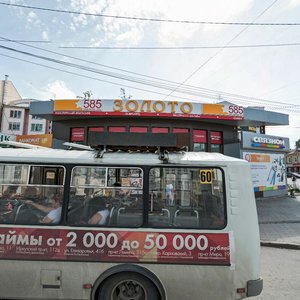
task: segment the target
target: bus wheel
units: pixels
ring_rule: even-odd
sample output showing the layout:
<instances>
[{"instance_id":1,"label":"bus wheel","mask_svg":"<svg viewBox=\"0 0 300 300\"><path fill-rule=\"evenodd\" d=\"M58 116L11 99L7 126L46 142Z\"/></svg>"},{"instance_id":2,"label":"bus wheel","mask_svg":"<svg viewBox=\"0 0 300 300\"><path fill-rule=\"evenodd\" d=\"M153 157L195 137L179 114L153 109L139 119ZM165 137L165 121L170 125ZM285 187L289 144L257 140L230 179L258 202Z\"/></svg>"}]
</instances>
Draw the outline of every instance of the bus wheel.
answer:
<instances>
[{"instance_id":1,"label":"bus wheel","mask_svg":"<svg viewBox=\"0 0 300 300\"><path fill-rule=\"evenodd\" d=\"M148 279L140 274L127 272L123 272L112 276L105 280L100 289L98 300L159 300L158 292L156 288L152 282Z\"/></svg>"}]
</instances>

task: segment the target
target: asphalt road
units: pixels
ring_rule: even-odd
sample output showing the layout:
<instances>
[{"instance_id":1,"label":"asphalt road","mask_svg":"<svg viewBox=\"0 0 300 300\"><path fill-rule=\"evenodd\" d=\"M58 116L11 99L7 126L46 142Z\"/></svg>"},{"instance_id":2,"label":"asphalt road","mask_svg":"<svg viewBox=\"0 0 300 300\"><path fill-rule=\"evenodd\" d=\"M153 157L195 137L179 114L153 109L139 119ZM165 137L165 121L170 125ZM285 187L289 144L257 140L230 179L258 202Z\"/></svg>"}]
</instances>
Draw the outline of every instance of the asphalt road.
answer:
<instances>
[{"instance_id":1,"label":"asphalt road","mask_svg":"<svg viewBox=\"0 0 300 300\"><path fill-rule=\"evenodd\" d=\"M259 296L251 298L249 299L258 300L285 300L300 299L300 250L277 249L277 248L262 247L261 258L262 270L262 274L264 281L264 286L262 294Z\"/></svg>"}]
</instances>

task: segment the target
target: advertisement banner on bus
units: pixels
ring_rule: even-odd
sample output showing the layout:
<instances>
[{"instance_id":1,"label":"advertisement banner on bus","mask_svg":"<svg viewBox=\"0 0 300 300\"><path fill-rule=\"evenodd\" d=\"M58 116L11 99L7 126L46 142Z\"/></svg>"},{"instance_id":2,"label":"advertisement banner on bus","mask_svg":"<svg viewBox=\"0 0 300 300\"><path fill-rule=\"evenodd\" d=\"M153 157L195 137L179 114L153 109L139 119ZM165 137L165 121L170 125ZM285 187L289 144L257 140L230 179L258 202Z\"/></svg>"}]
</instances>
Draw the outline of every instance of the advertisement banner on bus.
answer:
<instances>
[{"instance_id":1,"label":"advertisement banner on bus","mask_svg":"<svg viewBox=\"0 0 300 300\"><path fill-rule=\"evenodd\" d=\"M0 228L0 258L7 259L53 260L93 261L126 262L170 263L183 264L199 264L222 265L230 265L230 246L228 233L193 233L171 232L151 232L112 230L75 230L40 228Z\"/></svg>"}]
</instances>

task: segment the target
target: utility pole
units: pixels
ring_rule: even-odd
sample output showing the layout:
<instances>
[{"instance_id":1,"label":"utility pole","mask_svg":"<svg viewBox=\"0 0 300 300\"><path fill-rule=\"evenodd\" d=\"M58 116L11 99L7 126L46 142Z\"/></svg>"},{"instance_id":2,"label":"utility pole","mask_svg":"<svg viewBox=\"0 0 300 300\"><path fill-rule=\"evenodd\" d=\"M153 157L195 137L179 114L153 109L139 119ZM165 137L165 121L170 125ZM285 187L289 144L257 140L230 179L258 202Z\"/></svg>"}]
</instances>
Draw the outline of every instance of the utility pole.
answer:
<instances>
[{"instance_id":1,"label":"utility pole","mask_svg":"<svg viewBox=\"0 0 300 300\"><path fill-rule=\"evenodd\" d=\"M5 75L5 80L3 82L2 96L0 102L0 132L2 132L2 125L3 113L3 109L5 101L6 91L6 87L8 79L8 75Z\"/></svg>"}]
</instances>

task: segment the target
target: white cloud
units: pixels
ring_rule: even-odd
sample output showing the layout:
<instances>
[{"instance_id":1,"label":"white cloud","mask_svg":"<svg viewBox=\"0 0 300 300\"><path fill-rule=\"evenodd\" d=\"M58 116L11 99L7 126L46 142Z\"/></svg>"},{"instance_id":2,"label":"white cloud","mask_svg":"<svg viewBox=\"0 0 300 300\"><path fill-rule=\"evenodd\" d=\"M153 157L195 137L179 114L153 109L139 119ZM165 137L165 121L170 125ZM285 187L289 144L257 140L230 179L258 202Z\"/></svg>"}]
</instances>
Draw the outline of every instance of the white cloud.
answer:
<instances>
[{"instance_id":1,"label":"white cloud","mask_svg":"<svg viewBox=\"0 0 300 300\"><path fill-rule=\"evenodd\" d=\"M289 0L289 1L288 5L294 7L300 5L300 0Z\"/></svg>"},{"instance_id":2,"label":"white cloud","mask_svg":"<svg viewBox=\"0 0 300 300\"><path fill-rule=\"evenodd\" d=\"M65 82L57 80L53 82L48 84L47 86L47 90L55 95L55 98L67 99L70 98L76 98L76 94L72 91L66 86Z\"/></svg>"},{"instance_id":3,"label":"white cloud","mask_svg":"<svg viewBox=\"0 0 300 300\"><path fill-rule=\"evenodd\" d=\"M167 19L184 20L207 21L236 21L238 16L251 8L254 0L209 0L186 0L183 4L182 0L138 0L107 1L89 0L71 0L70 7L71 10L115 16L142 17L146 18ZM151 22L151 30L148 21L139 21L113 18L103 17L94 17L82 15L74 15L72 18L71 30L74 31L84 27L91 26L102 35L97 38L93 37L93 45L99 45L100 41L107 42L113 42L117 41L118 46L121 43L135 45L150 34L157 32L159 42L164 45L173 45L183 43L200 30L206 33L217 32L227 27L219 26L207 26L196 24L190 24L158 22ZM226 20L223 19L226 15Z\"/></svg>"},{"instance_id":4,"label":"white cloud","mask_svg":"<svg viewBox=\"0 0 300 300\"><path fill-rule=\"evenodd\" d=\"M32 11L30 11L27 15L27 22L32 25L39 25L41 22L38 17L36 13Z\"/></svg>"},{"instance_id":5,"label":"white cloud","mask_svg":"<svg viewBox=\"0 0 300 300\"><path fill-rule=\"evenodd\" d=\"M288 137L290 141L290 147L291 149L295 148L295 142L300 139L300 120L299 116L291 114L290 113L289 120L290 125L288 126L277 126L267 127L266 130L266 134L277 136L286 137Z\"/></svg>"},{"instance_id":6,"label":"white cloud","mask_svg":"<svg viewBox=\"0 0 300 300\"><path fill-rule=\"evenodd\" d=\"M74 23L71 23L69 27L69 29L73 32L77 31L76 30L76 27Z\"/></svg>"},{"instance_id":7,"label":"white cloud","mask_svg":"<svg viewBox=\"0 0 300 300\"><path fill-rule=\"evenodd\" d=\"M76 98L76 94L68 87L67 86L64 81L58 80L56 80L49 83L45 86L38 90L33 91L33 92L36 96L32 98L49 100L50 99L72 99Z\"/></svg>"},{"instance_id":8,"label":"white cloud","mask_svg":"<svg viewBox=\"0 0 300 300\"><path fill-rule=\"evenodd\" d=\"M161 14L161 18L179 20L202 21L214 21L218 22L225 21L237 21L237 17L242 13L248 10L252 6L253 0L246 0L242 1L238 0L222 0L224 1L214 0L207 1L199 0L191 0L185 2L185 5L183 9L182 1L176 1L165 7ZM186 24L180 23L161 23L159 30L159 39L162 44L173 45L183 42L191 38L199 31L198 36L202 32L206 34L215 34L227 28L227 26L217 25Z\"/></svg>"},{"instance_id":9,"label":"white cloud","mask_svg":"<svg viewBox=\"0 0 300 300\"><path fill-rule=\"evenodd\" d=\"M47 31L43 31L42 34L42 36L43 40L48 41L49 40L49 36Z\"/></svg>"}]
</instances>

